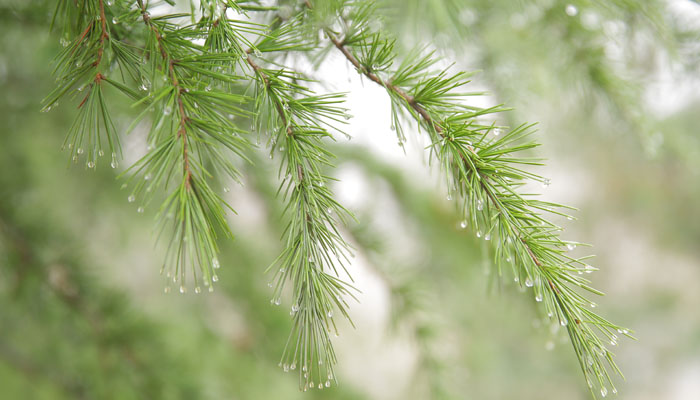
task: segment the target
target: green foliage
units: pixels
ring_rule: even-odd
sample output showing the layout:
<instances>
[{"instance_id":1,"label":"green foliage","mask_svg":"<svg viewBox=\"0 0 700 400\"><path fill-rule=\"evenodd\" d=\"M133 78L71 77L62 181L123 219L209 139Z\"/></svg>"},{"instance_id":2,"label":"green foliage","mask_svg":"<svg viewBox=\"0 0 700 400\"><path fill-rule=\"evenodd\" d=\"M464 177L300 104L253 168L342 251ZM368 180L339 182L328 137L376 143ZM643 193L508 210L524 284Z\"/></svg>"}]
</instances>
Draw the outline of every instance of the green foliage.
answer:
<instances>
[{"instance_id":1,"label":"green foliage","mask_svg":"<svg viewBox=\"0 0 700 400\"><path fill-rule=\"evenodd\" d=\"M399 56L395 40L377 27L377 11L371 1L337 1L266 7L253 2L203 1L185 13L170 13L169 2L83 0L77 8L71 0L58 1L54 21L64 31L64 49L56 58L57 87L45 100L46 111L65 98L79 97L78 114L65 142L75 163L85 154L87 169L95 169L105 153L111 154L111 167L116 168L122 149L104 92L113 89L134 100L133 108L138 110L129 130L145 120L149 122L148 153L127 169L128 202L141 201L140 212L157 200L161 231L168 251L162 270L169 290L173 282L183 294L191 284L197 293L219 281L219 237L232 238L226 212L234 210L225 202L217 184L229 179L241 182L241 166L252 161L256 146L250 136L265 144L271 158L279 159L279 194L285 202L283 250L272 266L273 304L279 305L286 285L291 285L293 327L279 365L286 370L298 368L300 389L328 387L335 378L336 356L329 336L337 330L336 315L349 319L347 300L356 293L346 266L353 251L340 231L354 216L336 200L328 185L334 155L327 147L342 131L348 117L343 94L313 92L315 81L287 65L285 55L300 52L320 63L333 49L343 55L362 76L385 88L391 100L392 125L401 147L406 140L407 126L416 126L428 136L431 161L442 168L449 192L463 218L461 225L491 243L498 277L508 276L530 289L545 313L566 328L592 394L594 382L603 396L614 386L610 371L619 372L607 343L616 344L619 334L629 335L629 331L597 315L583 292L599 294L582 275L596 270L587 263L588 257L571 257L567 252L579 243L560 239L561 227L548 220L551 215L569 216L567 207L538 200L521 189L528 181L548 185L548 180L528 170L542 162L528 155L537 144L532 141L533 125L524 124L512 129L497 125L496 114L506 110L502 107L480 108L469 105L469 97L481 93L464 91L471 74L440 67L444 62L430 46Z\"/></svg>"}]
</instances>

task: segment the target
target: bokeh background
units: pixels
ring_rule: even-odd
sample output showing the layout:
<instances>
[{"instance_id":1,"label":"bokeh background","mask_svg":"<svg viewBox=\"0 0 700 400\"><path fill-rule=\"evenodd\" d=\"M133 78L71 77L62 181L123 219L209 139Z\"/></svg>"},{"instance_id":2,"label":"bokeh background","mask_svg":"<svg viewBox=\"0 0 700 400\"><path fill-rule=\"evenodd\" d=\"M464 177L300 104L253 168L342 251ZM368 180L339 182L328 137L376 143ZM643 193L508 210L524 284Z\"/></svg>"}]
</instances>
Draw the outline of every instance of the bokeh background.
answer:
<instances>
[{"instance_id":1,"label":"bokeh background","mask_svg":"<svg viewBox=\"0 0 700 400\"><path fill-rule=\"evenodd\" d=\"M294 376L276 367L290 327L288 301L278 308L271 304L265 269L280 252L282 199L274 197L278 182L276 164L261 150L245 171L245 187L232 185L227 197L239 214L229 216L236 240L221 243L221 283L213 294L164 294L160 268L164 249L155 245L154 208L138 214L115 176L145 152L145 131L139 129L125 138L127 158L118 170L72 165L60 148L76 110L77 100L40 114L41 100L52 88L51 59L60 50L59 37L47 31L53 1L0 0L0 399L26 399L584 399L591 398L565 334L546 322L534 302L515 282L493 276L489 248L470 231L458 228L459 219L424 151L425 140L416 132L402 150L390 129L389 101L382 90L360 79L343 59L332 54L318 69L302 58L288 61L324 82L317 90L348 91L350 141L340 138L332 147L337 154L334 191L359 219L343 232L356 248L351 270L362 293L351 309L356 328L345 324L335 342L339 356L339 387L300 393ZM700 33L700 4L688 0L644 1L380 0L384 29L395 34L402 49L428 44L464 70L476 71L471 88L490 92L473 100L475 105L507 104L515 109L500 116L503 123L539 122L536 154L549 159L537 172L552 179L550 187L533 186L544 198L578 207L576 221L556 220L565 227L564 238L592 244L574 251L596 253L594 285L607 295L595 300L604 315L634 331L637 341L621 340L615 354L627 380L618 379L619 399L700 399ZM116 94L111 101L118 128L125 130L134 114L129 102Z\"/></svg>"}]
</instances>

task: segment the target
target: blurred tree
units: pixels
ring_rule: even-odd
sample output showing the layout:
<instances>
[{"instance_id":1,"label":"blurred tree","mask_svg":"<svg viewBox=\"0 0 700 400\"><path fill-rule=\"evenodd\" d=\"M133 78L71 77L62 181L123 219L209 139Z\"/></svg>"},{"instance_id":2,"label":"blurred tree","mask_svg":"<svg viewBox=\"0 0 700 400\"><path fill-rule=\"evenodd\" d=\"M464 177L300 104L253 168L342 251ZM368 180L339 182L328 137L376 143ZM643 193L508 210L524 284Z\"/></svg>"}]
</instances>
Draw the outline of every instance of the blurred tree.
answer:
<instances>
[{"instance_id":1,"label":"blurred tree","mask_svg":"<svg viewBox=\"0 0 700 400\"><path fill-rule=\"evenodd\" d=\"M533 171L531 125L508 129L498 118L517 126L518 114L503 114L500 106L476 107L465 90L469 75L443 67L460 49L449 38L468 36L491 87L507 100L557 84L552 75L577 83L589 112L597 112L599 96L621 114L627 127L643 127L642 147L657 139L639 110L631 83L612 67L603 34L614 26L645 31L659 40L649 47L675 53L679 35L664 20L661 2L642 7L629 2L571 4L551 1L525 4L443 0L392 8L392 1L281 2L73 0L17 2L6 0L2 3L3 46L17 51L0 59L0 77L7 88L1 104L9 133L2 154L3 173L0 212L3 298L0 379L12 397L63 398L272 398L298 396L291 380L273 372L271 359L283 349L279 367L297 372L300 389L326 388L348 369L336 355L330 336L345 329L339 315L350 321L350 299L361 296L350 278L351 253L365 258L388 292L394 337L408 336L414 345L416 378L406 387L415 398L460 398L465 391L493 398L542 395L495 385L484 391L461 383L463 364L483 368L512 352L523 352L521 332L529 332L530 306L512 302L492 316L484 311L495 301L487 298L477 310L464 309L464 292L484 270L497 288L514 279L523 292L531 290L544 324L567 333L593 396L617 392L607 371L617 369L609 350L627 330L596 315L582 292L598 293L581 274L595 270L575 249L579 243L560 239L560 225L570 218L567 208L520 194L526 181L550 182ZM391 127L402 149L413 131L420 131L430 156L446 178L448 208L429 190L405 179L405 173L354 146L332 143L352 126L344 95L326 91L323 77L300 72L308 62L319 67L341 56L359 75L385 89L391 102ZM181 292L224 289L201 300L153 298L152 266L160 256L128 256L129 248L143 248L142 222L125 217L119 198L139 203L138 214L158 208L159 234L166 242L162 275ZM370 201L349 211L336 200L332 164L357 166L373 184L371 199L391 198L400 216L394 229L385 228ZM482 336L492 342L472 361L444 346L462 347L470 335L502 325L504 337ZM285 344L286 314L264 307L269 294L259 266L272 264L272 304L289 297L293 329ZM73 103L78 110L33 118L39 96L49 88L47 60L58 53L53 65L57 88L45 98L43 112ZM69 132L63 145L73 163L84 162L85 172L57 170L56 140L61 130ZM533 379L566 374L554 363L533 363ZM241 210L258 203L263 215L230 219L233 199ZM529 45L514 47L541 62L533 65L512 54L512 38L525 36ZM120 196L104 163L121 172L128 194ZM361 398L352 385L340 385L332 398ZM134 277L118 272L135 257L144 270ZM521 80L512 72L527 65L536 79ZM60 37L47 43L45 33L49 20ZM571 394L571 381L553 392ZM492 263L479 254L491 245ZM514 367L504 378L520 381ZM463 267L469 263L485 266L472 271ZM483 241L464 235L466 228ZM510 350L487 350L493 344ZM231 179L242 186L229 190ZM623 16L632 22L615 25ZM268 165L280 158L277 170ZM274 238L283 236L281 249Z\"/></svg>"}]
</instances>

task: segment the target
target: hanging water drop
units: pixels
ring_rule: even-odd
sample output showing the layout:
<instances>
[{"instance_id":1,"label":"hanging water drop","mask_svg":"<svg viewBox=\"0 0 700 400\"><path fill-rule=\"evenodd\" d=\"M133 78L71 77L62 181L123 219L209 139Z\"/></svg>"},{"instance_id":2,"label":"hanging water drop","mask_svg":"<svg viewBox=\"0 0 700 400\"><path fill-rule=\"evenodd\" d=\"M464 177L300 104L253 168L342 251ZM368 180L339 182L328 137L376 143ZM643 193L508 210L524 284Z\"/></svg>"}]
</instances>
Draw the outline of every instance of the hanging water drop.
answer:
<instances>
[{"instance_id":1,"label":"hanging water drop","mask_svg":"<svg viewBox=\"0 0 700 400\"><path fill-rule=\"evenodd\" d=\"M487 233L484 238L487 241L491 240L491 234L489 233Z\"/></svg>"},{"instance_id":2,"label":"hanging water drop","mask_svg":"<svg viewBox=\"0 0 700 400\"><path fill-rule=\"evenodd\" d=\"M218 259L215 256L212 260L212 265L214 269L218 269L220 268L220 264Z\"/></svg>"},{"instance_id":3,"label":"hanging water drop","mask_svg":"<svg viewBox=\"0 0 700 400\"><path fill-rule=\"evenodd\" d=\"M256 57L260 57L262 56L262 52L256 48L254 51Z\"/></svg>"},{"instance_id":4,"label":"hanging water drop","mask_svg":"<svg viewBox=\"0 0 700 400\"><path fill-rule=\"evenodd\" d=\"M172 108L170 106L166 106L163 110L163 114L166 115L170 115L172 112Z\"/></svg>"},{"instance_id":5,"label":"hanging water drop","mask_svg":"<svg viewBox=\"0 0 700 400\"><path fill-rule=\"evenodd\" d=\"M479 239L482 235L482 232L480 230L476 232L477 239L478 237Z\"/></svg>"},{"instance_id":6,"label":"hanging water drop","mask_svg":"<svg viewBox=\"0 0 700 400\"><path fill-rule=\"evenodd\" d=\"M144 207L138 207L137 212L139 213L143 213L144 211Z\"/></svg>"},{"instance_id":7,"label":"hanging water drop","mask_svg":"<svg viewBox=\"0 0 700 400\"><path fill-rule=\"evenodd\" d=\"M281 304L281 300L280 298L276 298L274 301L274 303L277 307L278 306Z\"/></svg>"},{"instance_id":8,"label":"hanging water drop","mask_svg":"<svg viewBox=\"0 0 700 400\"><path fill-rule=\"evenodd\" d=\"M560 325L562 326L566 326L568 324L568 320L566 318L562 318L560 321Z\"/></svg>"},{"instance_id":9,"label":"hanging water drop","mask_svg":"<svg viewBox=\"0 0 700 400\"><path fill-rule=\"evenodd\" d=\"M284 372L288 372L289 370L289 365L285 363L283 366L283 370Z\"/></svg>"},{"instance_id":10,"label":"hanging water drop","mask_svg":"<svg viewBox=\"0 0 700 400\"><path fill-rule=\"evenodd\" d=\"M566 246L569 251L571 251L575 249L576 248L576 244L570 243L569 242Z\"/></svg>"},{"instance_id":11,"label":"hanging water drop","mask_svg":"<svg viewBox=\"0 0 700 400\"><path fill-rule=\"evenodd\" d=\"M333 316L333 311L331 310L330 309L327 313L328 318L332 318Z\"/></svg>"},{"instance_id":12,"label":"hanging water drop","mask_svg":"<svg viewBox=\"0 0 700 400\"><path fill-rule=\"evenodd\" d=\"M585 268L584 267L586 273L592 273L594 269L592 266L588 265L586 265Z\"/></svg>"},{"instance_id":13,"label":"hanging water drop","mask_svg":"<svg viewBox=\"0 0 700 400\"><path fill-rule=\"evenodd\" d=\"M224 186L223 191L226 193L230 192L230 188L226 187L225 188Z\"/></svg>"},{"instance_id":14,"label":"hanging water drop","mask_svg":"<svg viewBox=\"0 0 700 400\"><path fill-rule=\"evenodd\" d=\"M291 364L290 368L291 370L295 370L296 368L296 364L295 362Z\"/></svg>"},{"instance_id":15,"label":"hanging water drop","mask_svg":"<svg viewBox=\"0 0 700 400\"><path fill-rule=\"evenodd\" d=\"M477 201L476 207L479 211L483 210L484 206L484 204L482 200L480 199L478 200Z\"/></svg>"},{"instance_id":16,"label":"hanging water drop","mask_svg":"<svg viewBox=\"0 0 700 400\"><path fill-rule=\"evenodd\" d=\"M535 300L538 302L542 302L543 300L543 295L538 293L535 298Z\"/></svg>"},{"instance_id":17,"label":"hanging water drop","mask_svg":"<svg viewBox=\"0 0 700 400\"><path fill-rule=\"evenodd\" d=\"M104 157L104 152L101 148L98 152L98 156L102 157L103 155Z\"/></svg>"},{"instance_id":18,"label":"hanging water drop","mask_svg":"<svg viewBox=\"0 0 700 400\"><path fill-rule=\"evenodd\" d=\"M186 293L186 287L183 285L181 285L179 289L180 293L182 294Z\"/></svg>"},{"instance_id":19,"label":"hanging water drop","mask_svg":"<svg viewBox=\"0 0 700 400\"><path fill-rule=\"evenodd\" d=\"M327 380L325 383L325 387L327 388L331 386L331 384L330 380Z\"/></svg>"},{"instance_id":20,"label":"hanging water drop","mask_svg":"<svg viewBox=\"0 0 700 400\"><path fill-rule=\"evenodd\" d=\"M608 392L606 387L602 386L600 392L602 397L606 397Z\"/></svg>"},{"instance_id":21,"label":"hanging water drop","mask_svg":"<svg viewBox=\"0 0 700 400\"><path fill-rule=\"evenodd\" d=\"M214 274L212 277L212 281L214 282L218 282L219 280L219 279L218 275Z\"/></svg>"},{"instance_id":22,"label":"hanging water drop","mask_svg":"<svg viewBox=\"0 0 700 400\"><path fill-rule=\"evenodd\" d=\"M525 281L525 286L530 287L532 287L534 283L533 282L530 277L527 277Z\"/></svg>"},{"instance_id":23,"label":"hanging water drop","mask_svg":"<svg viewBox=\"0 0 700 400\"><path fill-rule=\"evenodd\" d=\"M77 150L77 154L83 154L84 150L82 148L78 148Z\"/></svg>"},{"instance_id":24,"label":"hanging water drop","mask_svg":"<svg viewBox=\"0 0 700 400\"><path fill-rule=\"evenodd\" d=\"M567 15L573 17L577 15L578 14L578 10L576 6L572 4L568 4L565 8L565 11Z\"/></svg>"},{"instance_id":25,"label":"hanging water drop","mask_svg":"<svg viewBox=\"0 0 700 400\"><path fill-rule=\"evenodd\" d=\"M116 25L117 24L119 24L119 21L117 17L115 16L114 18L113 16L112 23Z\"/></svg>"},{"instance_id":26,"label":"hanging water drop","mask_svg":"<svg viewBox=\"0 0 700 400\"><path fill-rule=\"evenodd\" d=\"M201 287L197 286L194 290L196 294L200 294L202 291Z\"/></svg>"},{"instance_id":27,"label":"hanging water drop","mask_svg":"<svg viewBox=\"0 0 700 400\"><path fill-rule=\"evenodd\" d=\"M164 293L170 293L170 289L171 290L169 286L166 286L164 289Z\"/></svg>"},{"instance_id":28,"label":"hanging water drop","mask_svg":"<svg viewBox=\"0 0 700 400\"><path fill-rule=\"evenodd\" d=\"M133 202L135 201L135 197L132 193L132 195L128 196L127 200L129 201L127 202Z\"/></svg>"},{"instance_id":29,"label":"hanging water drop","mask_svg":"<svg viewBox=\"0 0 700 400\"><path fill-rule=\"evenodd\" d=\"M66 38L62 38L59 40L60 44L64 47L67 47L70 43Z\"/></svg>"},{"instance_id":30,"label":"hanging water drop","mask_svg":"<svg viewBox=\"0 0 700 400\"><path fill-rule=\"evenodd\" d=\"M465 229L467 226L467 221L466 219L460 222L460 228Z\"/></svg>"},{"instance_id":31,"label":"hanging water drop","mask_svg":"<svg viewBox=\"0 0 700 400\"><path fill-rule=\"evenodd\" d=\"M292 313L295 313L299 311L299 306L296 304L294 304L291 309Z\"/></svg>"},{"instance_id":32,"label":"hanging water drop","mask_svg":"<svg viewBox=\"0 0 700 400\"><path fill-rule=\"evenodd\" d=\"M545 178L543 181L542 185L546 188L546 187L550 186L551 182L551 179L549 178Z\"/></svg>"},{"instance_id":33,"label":"hanging water drop","mask_svg":"<svg viewBox=\"0 0 700 400\"><path fill-rule=\"evenodd\" d=\"M87 161L87 167L92 169L93 168L95 167L95 163L93 161L89 161L88 163Z\"/></svg>"}]
</instances>

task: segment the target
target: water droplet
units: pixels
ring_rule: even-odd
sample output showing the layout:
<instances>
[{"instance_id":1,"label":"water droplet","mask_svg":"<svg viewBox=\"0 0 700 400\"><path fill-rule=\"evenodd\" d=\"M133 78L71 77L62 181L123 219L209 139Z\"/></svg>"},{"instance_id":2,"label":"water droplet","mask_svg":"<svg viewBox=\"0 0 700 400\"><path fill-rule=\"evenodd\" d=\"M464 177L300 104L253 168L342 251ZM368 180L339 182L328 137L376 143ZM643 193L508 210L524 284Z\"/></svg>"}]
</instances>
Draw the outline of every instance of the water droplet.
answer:
<instances>
[{"instance_id":1,"label":"water droplet","mask_svg":"<svg viewBox=\"0 0 700 400\"><path fill-rule=\"evenodd\" d=\"M307 368L305 364L302 368L302 370L303 372L307 372Z\"/></svg>"},{"instance_id":2,"label":"water droplet","mask_svg":"<svg viewBox=\"0 0 700 400\"><path fill-rule=\"evenodd\" d=\"M318 385L318 389L323 389L323 384L319 383Z\"/></svg>"},{"instance_id":3,"label":"water droplet","mask_svg":"<svg viewBox=\"0 0 700 400\"><path fill-rule=\"evenodd\" d=\"M130 195L129 197L128 195L128 202L133 202L135 201L135 197L134 195Z\"/></svg>"},{"instance_id":4,"label":"water droplet","mask_svg":"<svg viewBox=\"0 0 700 400\"><path fill-rule=\"evenodd\" d=\"M98 152L98 156L102 157L103 155L104 157L104 151L100 149Z\"/></svg>"},{"instance_id":5,"label":"water droplet","mask_svg":"<svg viewBox=\"0 0 700 400\"><path fill-rule=\"evenodd\" d=\"M613 394L617 394L618 393L616 388L612 388L612 392Z\"/></svg>"},{"instance_id":6,"label":"water droplet","mask_svg":"<svg viewBox=\"0 0 700 400\"><path fill-rule=\"evenodd\" d=\"M213 88L209 85L205 87L205 91L210 92L212 89Z\"/></svg>"},{"instance_id":7,"label":"water droplet","mask_svg":"<svg viewBox=\"0 0 700 400\"><path fill-rule=\"evenodd\" d=\"M59 40L60 44L64 47L67 47L70 43L66 38L62 38Z\"/></svg>"},{"instance_id":8,"label":"water droplet","mask_svg":"<svg viewBox=\"0 0 700 400\"><path fill-rule=\"evenodd\" d=\"M547 313L548 317L551 318L553 317L553 311L552 313L551 311Z\"/></svg>"},{"instance_id":9,"label":"water droplet","mask_svg":"<svg viewBox=\"0 0 700 400\"><path fill-rule=\"evenodd\" d=\"M256 49L255 48L254 53L256 57L260 57L262 56L262 52L260 50Z\"/></svg>"},{"instance_id":10,"label":"water droplet","mask_svg":"<svg viewBox=\"0 0 700 400\"><path fill-rule=\"evenodd\" d=\"M274 287L273 286L272 282L268 282L267 286L270 288Z\"/></svg>"},{"instance_id":11,"label":"water droplet","mask_svg":"<svg viewBox=\"0 0 700 400\"><path fill-rule=\"evenodd\" d=\"M545 349L549 351L552 351L554 349L555 345L553 341L548 341L545 345Z\"/></svg>"},{"instance_id":12,"label":"water droplet","mask_svg":"<svg viewBox=\"0 0 700 400\"><path fill-rule=\"evenodd\" d=\"M333 311L331 310L329 310L327 314L328 318L332 318L333 316Z\"/></svg>"},{"instance_id":13,"label":"water droplet","mask_svg":"<svg viewBox=\"0 0 700 400\"><path fill-rule=\"evenodd\" d=\"M216 257L212 259L212 265L214 269L218 269L220 268L220 264L218 259Z\"/></svg>"},{"instance_id":14,"label":"water droplet","mask_svg":"<svg viewBox=\"0 0 700 400\"><path fill-rule=\"evenodd\" d=\"M598 306L594 303L591 303L590 306L591 308L595 308Z\"/></svg>"},{"instance_id":15,"label":"water droplet","mask_svg":"<svg viewBox=\"0 0 700 400\"><path fill-rule=\"evenodd\" d=\"M179 289L180 293L184 294L185 292L186 294L186 287L183 285L181 285Z\"/></svg>"},{"instance_id":16,"label":"water droplet","mask_svg":"<svg viewBox=\"0 0 700 400\"><path fill-rule=\"evenodd\" d=\"M119 163L115 160L112 160L110 164L111 168L117 168L118 164Z\"/></svg>"},{"instance_id":17,"label":"water droplet","mask_svg":"<svg viewBox=\"0 0 700 400\"><path fill-rule=\"evenodd\" d=\"M112 6L113 4L113 0L107 0L106 3L108 6Z\"/></svg>"},{"instance_id":18,"label":"water droplet","mask_svg":"<svg viewBox=\"0 0 700 400\"><path fill-rule=\"evenodd\" d=\"M586 265L585 268L584 267L586 273L592 273L594 269L592 266L588 265Z\"/></svg>"},{"instance_id":19,"label":"water droplet","mask_svg":"<svg viewBox=\"0 0 700 400\"><path fill-rule=\"evenodd\" d=\"M149 173L150 174L146 174L144 178L146 180L150 180L151 178L151 174Z\"/></svg>"},{"instance_id":20,"label":"water droplet","mask_svg":"<svg viewBox=\"0 0 700 400\"><path fill-rule=\"evenodd\" d=\"M139 213L143 213L144 211L144 207L138 207L137 212Z\"/></svg>"},{"instance_id":21,"label":"water droplet","mask_svg":"<svg viewBox=\"0 0 700 400\"><path fill-rule=\"evenodd\" d=\"M352 116L351 115L346 113L344 116L345 120L350 120Z\"/></svg>"},{"instance_id":22,"label":"water droplet","mask_svg":"<svg viewBox=\"0 0 700 400\"><path fill-rule=\"evenodd\" d=\"M331 384L330 380L327 380L325 383L325 387L327 388L331 386Z\"/></svg>"},{"instance_id":23,"label":"water droplet","mask_svg":"<svg viewBox=\"0 0 700 400\"><path fill-rule=\"evenodd\" d=\"M466 219L460 222L460 228L465 229L467 227L467 223L468 224Z\"/></svg>"},{"instance_id":24,"label":"water droplet","mask_svg":"<svg viewBox=\"0 0 700 400\"><path fill-rule=\"evenodd\" d=\"M249 59L248 58L248 54L244 52L241 54L241 58L245 60Z\"/></svg>"},{"instance_id":25,"label":"water droplet","mask_svg":"<svg viewBox=\"0 0 700 400\"><path fill-rule=\"evenodd\" d=\"M171 288L168 286L167 285L164 289L164 293L170 293Z\"/></svg>"},{"instance_id":26,"label":"water droplet","mask_svg":"<svg viewBox=\"0 0 700 400\"><path fill-rule=\"evenodd\" d=\"M535 300L538 302L542 302L543 300L543 295L538 293L535 298Z\"/></svg>"},{"instance_id":27,"label":"water droplet","mask_svg":"<svg viewBox=\"0 0 700 400\"><path fill-rule=\"evenodd\" d=\"M571 216L567 216L567 220L572 221L574 218Z\"/></svg>"},{"instance_id":28,"label":"water droplet","mask_svg":"<svg viewBox=\"0 0 700 400\"><path fill-rule=\"evenodd\" d=\"M551 180L550 178L546 178L544 179L542 184L545 188L551 185Z\"/></svg>"},{"instance_id":29,"label":"water droplet","mask_svg":"<svg viewBox=\"0 0 700 400\"><path fill-rule=\"evenodd\" d=\"M577 15L578 14L578 10L576 6L572 4L568 4L565 9L565 11L567 15L572 17Z\"/></svg>"},{"instance_id":30,"label":"water droplet","mask_svg":"<svg viewBox=\"0 0 700 400\"><path fill-rule=\"evenodd\" d=\"M166 106L163 110L163 114L166 115L170 115L172 112L172 108L170 106Z\"/></svg>"},{"instance_id":31,"label":"water droplet","mask_svg":"<svg viewBox=\"0 0 700 400\"><path fill-rule=\"evenodd\" d=\"M77 154L83 154L84 152L85 151L81 148L78 148L77 150Z\"/></svg>"},{"instance_id":32,"label":"water droplet","mask_svg":"<svg viewBox=\"0 0 700 400\"><path fill-rule=\"evenodd\" d=\"M201 287L197 286L194 290L196 294L200 294L202 291Z\"/></svg>"},{"instance_id":33,"label":"water droplet","mask_svg":"<svg viewBox=\"0 0 700 400\"><path fill-rule=\"evenodd\" d=\"M393 123L390 127L390 129L391 131L395 131L396 128L394 124Z\"/></svg>"},{"instance_id":34,"label":"water droplet","mask_svg":"<svg viewBox=\"0 0 700 400\"><path fill-rule=\"evenodd\" d=\"M519 282L519 277L515 276L514 278L514 282Z\"/></svg>"},{"instance_id":35,"label":"water droplet","mask_svg":"<svg viewBox=\"0 0 700 400\"><path fill-rule=\"evenodd\" d=\"M230 188L226 187L225 188L224 186L223 191L226 193L230 192Z\"/></svg>"},{"instance_id":36,"label":"water droplet","mask_svg":"<svg viewBox=\"0 0 700 400\"><path fill-rule=\"evenodd\" d=\"M208 290L210 293L214 291L214 287L213 286L209 286Z\"/></svg>"},{"instance_id":37,"label":"water droplet","mask_svg":"<svg viewBox=\"0 0 700 400\"><path fill-rule=\"evenodd\" d=\"M487 241L491 240L491 234L489 233L487 233L484 238Z\"/></svg>"},{"instance_id":38,"label":"water droplet","mask_svg":"<svg viewBox=\"0 0 700 400\"><path fill-rule=\"evenodd\" d=\"M281 304L281 300L282 299L278 298L274 300L274 304L277 306L279 306Z\"/></svg>"},{"instance_id":39,"label":"water droplet","mask_svg":"<svg viewBox=\"0 0 700 400\"><path fill-rule=\"evenodd\" d=\"M214 274L212 277L212 281L214 282L218 282L219 280L219 279L218 275Z\"/></svg>"},{"instance_id":40,"label":"water droplet","mask_svg":"<svg viewBox=\"0 0 700 400\"><path fill-rule=\"evenodd\" d=\"M299 311L299 306L296 304L294 304L291 309L292 312L295 313Z\"/></svg>"},{"instance_id":41,"label":"water droplet","mask_svg":"<svg viewBox=\"0 0 700 400\"><path fill-rule=\"evenodd\" d=\"M148 89L147 85L143 83L139 86L139 89L142 91L147 91Z\"/></svg>"},{"instance_id":42,"label":"water droplet","mask_svg":"<svg viewBox=\"0 0 700 400\"><path fill-rule=\"evenodd\" d=\"M530 287L534 286L533 285L533 282L530 277L527 277L525 281L525 286Z\"/></svg>"},{"instance_id":43,"label":"water droplet","mask_svg":"<svg viewBox=\"0 0 700 400\"><path fill-rule=\"evenodd\" d=\"M576 244L570 243L569 242L566 246L569 251L571 251L575 249L576 248Z\"/></svg>"},{"instance_id":44,"label":"water droplet","mask_svg":"<svg viewBox=\"0 0 700 400\"><path fill-rule=\"evenodd\" d=\"M606 397L608 392L606 387L602 386L600 392L602 397Z\"/></svg>"},{"instance_id":45,"label":"water droplet","mask_svg":"<svg viewBox=\"0 0 700 400\"><path fill-rule=\"evenodd\" d=\"M115 16L114 18L113 16L112 23L116 25L117 24L119 24L119 19Z\"/></svg>"},{"instance_id":46,"label":"water droplet","mask_svg":"<svg viewBox=\"0 0 700 400\"><path fill-rule=\"evenodd\" d=\"M283 366L283 370L284 372L288 372L289 370L289 365L285 363Z\"/></svg>"},{"instance_id":47,"label":"water droplet","mask_svg":"<svg viewBox=\"0 0 700 400\"><path fill-rule=\"evenodd\" d=\"M86 164L88 168L93 168L95 167L95 163L92 161L88 161L90 162L86 162L88 163Z\"/></svg>"},{"instance_id":48,"label":"water droplet","mask_svg":"<svg viewBox=\"0 0 700 400\"><path fill-rule=\"evenodd\" d=\"M291 370L295 370L296 368L296 363L292 363L290 367Z\"/></svg>"},{"instance_id":49,"label":"water droplet","mask_svg":"<svg viewBox=\"0 0 700 400\"><path fill-rule=\"evenodd\" d=\"M562 326L566 326L568 323L567 319L566 318L562 318L560 321L560 325Z\"/></svg>"},{"instance_id":50,"label":"water droplet","mask_svg":"<svg viewBox=\"0 0 700 400\"><path fill-rule=\"evenodd\" d=\"M477 201L476 207L479 211L483 210L484 206L484 204L482 200L480 199L478 200Z\"/></svg>"},{"instance_id":51,"label":"water droplet","mask_svg":"<svg viewBox=\"0 0 700 400\"><path fill-rule=\"evenodd\" d=\"M476 232L476 235L479 239L482 235L482 232L480 230Z\"/></svg>"}]
</instances>

